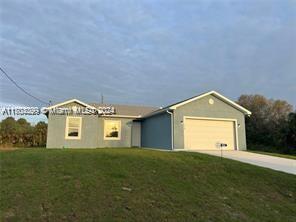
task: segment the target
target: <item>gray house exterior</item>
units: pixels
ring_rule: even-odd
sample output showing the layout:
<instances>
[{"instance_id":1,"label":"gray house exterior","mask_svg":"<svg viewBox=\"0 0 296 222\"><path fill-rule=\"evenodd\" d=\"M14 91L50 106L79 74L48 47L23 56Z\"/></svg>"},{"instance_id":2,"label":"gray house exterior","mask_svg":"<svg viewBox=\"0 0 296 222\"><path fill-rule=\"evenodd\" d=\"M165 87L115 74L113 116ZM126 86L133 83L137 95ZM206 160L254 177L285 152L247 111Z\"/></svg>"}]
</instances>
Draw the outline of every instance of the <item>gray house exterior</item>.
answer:
<instances>
[{"instance_id":1,"label":"gray house exterior","mask_svg":"<svg viewBox=\"0 0 296 222\"><path fill-rule=\"evenodd\" d=\"M70 108L74 107L84 108L88 105L94 107L106 107L113 106L117 113L113 115L78 115L80 114L61 115L48 112L47 114L48 120L47 148L93 148L116 147L127 147L140 146L140 128L138 123L134 123L133 120L139 118L141 114L142 116L158 108L150 107L119 105L97 104L85 104L78 100L73 99L69 102L61 105L57 104L56 108ZM67 119L72 117L81 118L81 135L79 139L66 137L66 131ZM108 139L104 138L104 127L105 121L120 121L120 139Z\"/></svg>"},{"instance_id":2,"label":"gray house exterior","mask_svg":"<svg viewBox=\"0 0 296 222\"><path fill-rule=\"evenodd\" d=\"M79 107L83 108L90 107L94 109L104 106L112 106L116 111L110 115L98 114L84 115L80 114L60 115L53 114L48 111L48 125L47 148L91 148L114 147L142 147L162 149L166 150L199 149L217 149L222 144L226 145L225 149L238 150L246 150L245 116L252 113L218 93L214 91L211 91L168 106L163 108L118 105L94 104L87 104L77 100L71 100L48 108L49 111L53 108L60 108Z\"/></svg>"},{"instance_id":3,"label":"gray house exterior","mask_svg":"<svg viewBox=\"0 0 296 222\"><path fill-rule=\"evenodd\" d=\"M156 148L165 149L169 150L172 149L172 142L171 117L167 112L163 112L149 118L145 118L141 119L141 146L144 147L151 147Z\"/></svg>"}]
</instances>

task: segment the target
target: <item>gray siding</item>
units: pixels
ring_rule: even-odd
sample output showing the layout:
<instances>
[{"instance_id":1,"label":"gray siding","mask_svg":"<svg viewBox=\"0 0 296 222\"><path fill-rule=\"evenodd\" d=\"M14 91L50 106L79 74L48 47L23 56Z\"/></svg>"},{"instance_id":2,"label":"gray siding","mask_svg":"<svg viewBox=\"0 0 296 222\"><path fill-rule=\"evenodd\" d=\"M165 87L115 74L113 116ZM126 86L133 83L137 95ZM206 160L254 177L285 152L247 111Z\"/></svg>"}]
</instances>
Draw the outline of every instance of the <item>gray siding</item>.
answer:
<instances>
[{"instance_id":1,"label":"gray siding","mask_svg":"<svg viewBox=\"0 0 296 222\"><path fill-rule=\"evenodd\" d=\"M132 120L134 119L126 118L118 118L105 117L101 118L98 118L99 123L98 124L98 131L99 131L97 135L99 135L98 140L97 138L98 144L97 148L98 147L102 147L100 148L107 147L131 147L131 136ZM104 140L104 120L112 120L110 119L117 120L121 120L121 139L119 140Z\"/></svg>"},{"instance_id":2,"label":"gray siding","mask_svg":"<svg viewBox=\"0 0 296 222\"><path fill-rule=\"evenodd\" d=\"M132 125L132 147L140 147L141 145L141 122L137 121L134 121Z\"/></svg>"},{"instance_id":3,"label":"gray siding","mask_svg":"<svg viewBox=\"0 0 296 222\"><path fill-rule=\"evenodd\" d=\"M97 146L98 130L98 117L94 116L83 116L82 118L81 139L65 139L66 115L49 115L48 124L47 144L47 148L96 148Z\"/></svg>"},{"instance_id":4,"label":"gray siding","mask_svg":"<svg viewBox=\"0 0 296 222\"><path fill-rule=\"evenodd\" d=\"M184 138L183 117L186 116L202 117L215 118L221 118L236 119L238 124L241 126L238 129L238 142L240 150L246 150L245 122L245 118L244 114L240 111L212 95L210 95L189 103L179 107L174 111L174 148L179 149L184 149ZM214 101L214 105L210 105L208 101L211 97Z\"/></svg>"},{"instance_id":5,"label":"gray siding","mask_svg":"<svg viewBox=\"0 0 296 222\"><path fill-rule=\"evenodd\" d=\"M167 149L171 149L172 146L171 141L171 118L170 114L166 113L162 113L148 118L143 120L141 126L141 146L143 147L158 148Z\"/></svg>"},{"instance_id":6,"label":"gray siding","mask_svg":"<svg viewBox=\"0 0 296 222\"><path fill-rule=\"evenodd\" d=\"M171 115L165 112L142 120L141 123L137 122L133 122L133 118L102 117L91 115L83 115L82 120L81 139L77 140L65 139L66 116L62 115L49 115L48 123L47 146L49 148L88 148L111 147L129 147L138 145L144 147L167 149L172 149L172 142ZM173 112L174 149L184 149L184 137L183 118L186 116L216 118L223 118L236 119L240 126L238 129L238 141L240 150L246 150L245 121L245 117L243 113L235 108L212 95L209 95L198 100L191 102L179 107ZM112 119L121 120L121 140L104 140L104 120L108 119ZM211 97L214 101L214 105L210 105L208 102ZM73 103L66 106L80 106L79 104Z\"/></svg>"},{"instance_id":7,"label":"gray siding","mask_svg":"<svg viewBox=\"0 0 296 222\"><path fill-rule=\"evenodd\" d=\"M49 115L48 124L47 144L47 148L88 148L111 147L131 147L131 133L132 119L126 118L122 118L100 117L93 115L86 115L82 116L81 139L65 139L66 115ZM121 120L121 140L104 140L104 119L112 119Z\"/></svg>"}]
</instances>

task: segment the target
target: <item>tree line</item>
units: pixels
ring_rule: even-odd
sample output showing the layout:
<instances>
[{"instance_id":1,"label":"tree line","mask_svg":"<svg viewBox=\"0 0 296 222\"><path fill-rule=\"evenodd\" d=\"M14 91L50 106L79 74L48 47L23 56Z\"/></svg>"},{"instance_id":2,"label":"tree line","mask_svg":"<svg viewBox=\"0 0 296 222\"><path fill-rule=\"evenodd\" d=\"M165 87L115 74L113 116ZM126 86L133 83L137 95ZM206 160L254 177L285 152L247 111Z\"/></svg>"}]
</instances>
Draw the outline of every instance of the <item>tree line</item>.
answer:
<instances>
[{"instance_id":1,"label":"tree line","mask_svg":"<svg viewBox=\"0 0 296 222\"><path fill-rule=\"evenodd\" d=\"M26 119L22 118L16 120L12 117L8 117L0 122L0 146L3 147L46 147L47 128L47 124L42 121L39 122L35 125L31 125Z\"/></svg>"},{"instance_id":2,"label":"tree line","mask_svg":"<svg viewBox=\"0 0 296 222\"><path fill-rule=\"evenodd\" d=\"M238 103L253 113L250 117L246 117L246 133L248 149L260 150L290 154L296 154L296 114L295 109L293 112L293 106L286 101L282 100L278 100L268 99L261 95L241 95L238 100Z\"/></svg>"},{"instance_id":3,"label":"tree line","mask_svg":"<svg viewBox=\"0 0 296 222\"><path fill-rule=\"evenodd\" d=\"M244 107L252 112L251 116L246 118L246 133L248 149L259 150L291 154L296 154L296 113L293 109L293 106L286 101L282 100L278 100L268 99L261 95L241 95L237 102ZM23 118L16 120L12 117L8 117L0 122L0 146L38 147L46 146L47 126L46 122L39 122L33 126Z\"/></svg>"}]
</instances>

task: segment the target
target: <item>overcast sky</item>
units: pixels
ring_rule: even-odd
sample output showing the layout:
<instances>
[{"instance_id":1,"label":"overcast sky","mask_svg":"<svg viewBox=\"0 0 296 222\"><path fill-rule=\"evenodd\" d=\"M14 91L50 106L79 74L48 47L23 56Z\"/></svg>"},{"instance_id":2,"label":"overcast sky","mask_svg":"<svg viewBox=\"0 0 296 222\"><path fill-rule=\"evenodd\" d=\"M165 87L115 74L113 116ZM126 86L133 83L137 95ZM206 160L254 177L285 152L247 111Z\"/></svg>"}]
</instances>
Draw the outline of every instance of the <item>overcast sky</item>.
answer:
<instances>
[{"instance_id":1,"label":"overcast sky","mask_svg":"<svg viewBox=\"0 0 296 222\"><path fill-rule=\"evenodd\" d=\"M102 92L107 103L135 104L161 106L210 90L215 90L232 99L236 99L242 94L262 94L269 98L284 99L296 106L296 0L249 0L235 1L217 0L213 1L207 0L123 1L62 1L0 0L1 14L0 28L1 32L0 43L0 64L21 86L34 95L46 101L60 102L72 98L77 98L87 102L99 102ZM0 104L42 105L25 95L0 74L1 88Z\"/></svg>"}]
</instances>

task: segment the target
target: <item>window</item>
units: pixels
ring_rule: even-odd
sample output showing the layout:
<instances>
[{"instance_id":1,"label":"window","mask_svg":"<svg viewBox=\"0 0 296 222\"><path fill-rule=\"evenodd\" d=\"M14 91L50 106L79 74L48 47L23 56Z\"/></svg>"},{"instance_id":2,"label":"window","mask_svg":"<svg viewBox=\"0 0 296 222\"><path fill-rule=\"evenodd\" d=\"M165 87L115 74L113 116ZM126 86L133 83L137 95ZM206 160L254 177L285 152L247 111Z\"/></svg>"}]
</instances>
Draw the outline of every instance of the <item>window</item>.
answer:
<instances>
[{"instance_id":1,"label":"window","mask_svg":"<svg viewBox=\"0 0 296 222\"><path fill-rule=\"evenodd\" d=\"M80 117L67 117L66 122L66 134L65 138L68 139L80 139L81 137L81 128L82 118Z\"/></svg>"},{"instance_id":2,"label":"window","mask_svg":"<svg viewBox=\"0 0 296 222\"><path fill-rule=\"evenodd\" d=\"M105 120L104 123L104 139L107 140L120 140L121 136L121 121L115 120Z\"/></svg>"}]
</instances>

